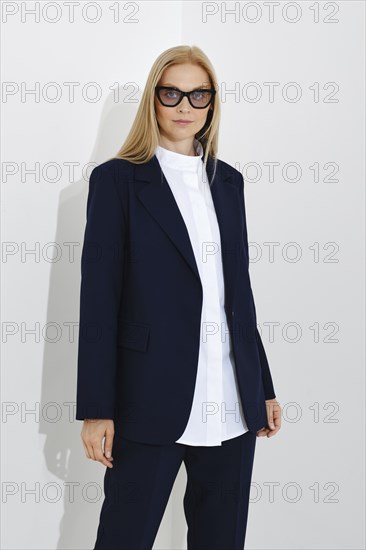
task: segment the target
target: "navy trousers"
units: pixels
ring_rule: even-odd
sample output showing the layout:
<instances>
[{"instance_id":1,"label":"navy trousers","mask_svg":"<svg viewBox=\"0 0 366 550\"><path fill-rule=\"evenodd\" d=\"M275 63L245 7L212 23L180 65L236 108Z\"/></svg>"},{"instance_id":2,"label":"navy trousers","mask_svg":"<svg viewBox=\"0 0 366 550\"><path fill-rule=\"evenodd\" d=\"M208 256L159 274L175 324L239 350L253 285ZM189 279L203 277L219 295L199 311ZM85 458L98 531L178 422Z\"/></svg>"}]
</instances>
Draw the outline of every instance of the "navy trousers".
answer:
<instances>
[{"instance_id":1,"label":"navy trousers","mask_svg":"<svg viewBox=\"0 0 366 550\"><path fill-rule=\"evenodd\" d=\"M153 546L175 479L183 460L187 474L187 482L183 503L185 516L188 528L187 537L187 550L240 550L244 548L248 511L250 488L256 441L256 435L248 431L242 435L223 442L221 446L193 446L177 443L166 445L155 445L140 443L128 440L121 436L115 436L113 444L113 468L106 468L104 480L104 497L94 550L151 550Z\"/></svg>"}]
</instances>

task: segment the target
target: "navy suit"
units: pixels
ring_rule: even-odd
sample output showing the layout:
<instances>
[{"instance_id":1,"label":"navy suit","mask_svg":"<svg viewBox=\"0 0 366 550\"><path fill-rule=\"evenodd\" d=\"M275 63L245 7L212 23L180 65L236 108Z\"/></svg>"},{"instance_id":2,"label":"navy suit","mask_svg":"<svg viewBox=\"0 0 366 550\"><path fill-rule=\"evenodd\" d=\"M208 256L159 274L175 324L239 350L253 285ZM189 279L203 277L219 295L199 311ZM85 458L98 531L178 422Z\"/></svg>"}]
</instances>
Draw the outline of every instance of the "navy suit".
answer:
<instances>
[{"instance_id":1,"label":"navy suit","mask_svg":"<svg viewBox=\"0 0 366 550\"><path fill-rule=\"evenodd\" d=\"M94 168L90 177L86 224L82 254L76 419L93 418L114 418L117 434L131 441L152 444L172 444L182 435L189 417L194 391L198 360L202 299L202 286L187 230L173 195L155 155L149 162L139 165L120 159L111 159ZM250 283L248 246L244 198L244 183L241 173L223 161L219 160L211 190L220 231L225 289L225 309L234 352L237 377L243 410L249 430L254 433L267 424L265 400L276 397L266 355L256 324L256 312ZM211 181L213 160L209 158L207 173Z\"/></svg>"}]
</instances>

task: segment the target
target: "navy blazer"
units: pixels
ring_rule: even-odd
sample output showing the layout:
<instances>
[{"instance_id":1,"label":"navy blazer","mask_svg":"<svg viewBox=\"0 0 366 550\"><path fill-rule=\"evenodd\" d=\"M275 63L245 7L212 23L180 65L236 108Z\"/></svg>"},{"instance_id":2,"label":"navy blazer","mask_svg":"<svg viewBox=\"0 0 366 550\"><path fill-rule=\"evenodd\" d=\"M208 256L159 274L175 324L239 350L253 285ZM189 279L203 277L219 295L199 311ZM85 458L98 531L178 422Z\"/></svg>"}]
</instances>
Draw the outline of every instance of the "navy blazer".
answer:
<instances>
[{"instance_id":1,"label":"navy blazer","mask_svg":"<svg viewBox=\"0 0 366 550\"><path fill-rule=\"evenodd\" d=\"M93 418L115 419L115 432L137 442L156 444L171 444L181 436L187 424L193 399L198 361L203 290L187 229L173 194L155 155L145 164L137 164L121 159L111 159L94 168L90 176L87 206L87 216L81 262L80 323L79 328L76 419ZM256 313L249 275L249 259L244 197L244 182L241 173L222 160L218 160L216 173L211 191L220 230L227 324L232 341L238 383L243 410L249 430L255 432L267 424L265 399L275 398L275 393L266 354L256 324ZM214 161L209 156L206 173L211 181Z\"/></svg>"}]
</instances>

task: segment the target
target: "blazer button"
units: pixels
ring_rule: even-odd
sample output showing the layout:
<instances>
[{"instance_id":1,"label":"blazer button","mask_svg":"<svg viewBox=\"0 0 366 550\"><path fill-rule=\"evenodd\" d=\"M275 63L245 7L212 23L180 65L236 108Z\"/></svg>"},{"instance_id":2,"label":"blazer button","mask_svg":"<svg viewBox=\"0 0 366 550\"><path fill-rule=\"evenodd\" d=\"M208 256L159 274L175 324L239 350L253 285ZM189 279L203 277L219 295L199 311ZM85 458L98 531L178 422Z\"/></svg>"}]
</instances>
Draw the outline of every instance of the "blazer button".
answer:
<instances>
[{"instance_id":1,"label":"blazer button","mask_svg":"<svg viewBox=\"0 0 366 550\"><path fill-rule=\"evenodd\" d=\"M234 311L231 312L232 316L234 316Z\"/></svg>"}]
</instances>

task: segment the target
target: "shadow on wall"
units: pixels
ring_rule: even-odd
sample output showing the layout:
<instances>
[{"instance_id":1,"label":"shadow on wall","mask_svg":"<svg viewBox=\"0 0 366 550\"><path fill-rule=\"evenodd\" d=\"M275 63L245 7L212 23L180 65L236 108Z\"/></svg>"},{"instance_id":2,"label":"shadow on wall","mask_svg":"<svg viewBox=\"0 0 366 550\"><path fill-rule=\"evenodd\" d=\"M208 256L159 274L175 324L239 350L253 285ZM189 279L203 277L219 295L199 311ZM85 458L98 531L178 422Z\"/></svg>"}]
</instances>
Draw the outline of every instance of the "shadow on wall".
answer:
<instances>
[{"instance_id":1,"label":"shadow on wall","mask_svg":"<svg viewBox=\"0 0 366 550\"><path fill-rule=\"evenodd\" d=\"M103 491L104 465L86 458L80 434L83 422L75 420L77 361L77 351L80 287L80 261L86 218L86 207L88 191L88 179L93 167L102 163L117 152L127 135L139 105L126 103L116 104L111 92L103 109L94 148L85 177L64 187L60 195L55 241L62 252L60 259L51 264L46 326L50 326L44 348L42 383L40 433L46 435L44 450L45 459L48 471L58 478L58 493L64 501L64 514L61 518L57 550L93 548L96 538L100 510L104 496ZM186 527L183 509L183 498L186 480L185 469L181 466L153 547L161 549L186 548ZM76 150L75 158L79 157Z\"/></svg>"}]
</instances>

